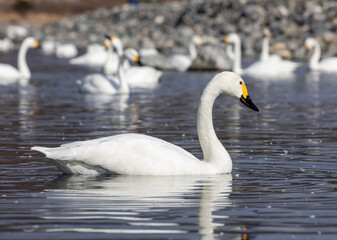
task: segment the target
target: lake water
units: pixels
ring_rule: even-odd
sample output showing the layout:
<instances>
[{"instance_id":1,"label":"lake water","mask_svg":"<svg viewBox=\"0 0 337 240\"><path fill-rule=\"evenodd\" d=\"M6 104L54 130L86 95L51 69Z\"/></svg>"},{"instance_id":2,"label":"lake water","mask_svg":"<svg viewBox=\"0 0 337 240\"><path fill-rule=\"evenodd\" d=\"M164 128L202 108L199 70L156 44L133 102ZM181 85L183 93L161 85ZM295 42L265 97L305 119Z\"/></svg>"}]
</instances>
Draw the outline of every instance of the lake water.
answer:
<instances>
[{"instance_id":1,"label":"lake water","mask_svg":"<svg viewBox=\"0 0 337 240\"><path fill-rule=\"evenodd\" d=\"M149 134L179 145L202 159L196 131L196 117L199 98L204 87L215 72L165 72L159 88L146 92L134 92L129 98L121 96L93 96L79 94L76 82L91 71L84 68L69 66L67 61L41 55L33 49L27 54L33 75L28 86L0 86L0 142L0 239L217 239L337 239L337 120L337 75L308 74L295 79L281 80L257 80L244 78L251 98L260 109L259 113L252 111L233 99L219 97L214 106L214 123L218 136L231 155L234 168L232 174L213 176L140 177L134 176L105 176L95 177L62 175L58 169L41 154L30 150L33 145L56 146L65 142L89 139L129 132ZM0 54L0 62L16 63L16 53Z\"/></svg>"}]
</instances>

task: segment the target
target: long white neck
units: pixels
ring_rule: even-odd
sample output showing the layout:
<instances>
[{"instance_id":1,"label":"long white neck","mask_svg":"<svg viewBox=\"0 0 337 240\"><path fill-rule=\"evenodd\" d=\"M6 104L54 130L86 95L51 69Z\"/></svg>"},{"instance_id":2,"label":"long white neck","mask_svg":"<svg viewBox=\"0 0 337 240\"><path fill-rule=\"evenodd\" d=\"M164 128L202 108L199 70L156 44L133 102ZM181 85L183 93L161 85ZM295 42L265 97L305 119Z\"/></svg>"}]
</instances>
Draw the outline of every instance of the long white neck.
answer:
<instances>
[{"instance_id":1,"label":"long white neck","mask_svg":"<svg viewBox=\"0 0 337 240\"><path fill-rule=\"evenodd\" d=\"M197 58L197 51L196 46L192 41L189 46L189 51L191 59L194 60Z\"/></svg>"},{"instance_id":2,"label":"long white neck","mask_svg":"<svg viewBox=\"0 0 337 240\"><path fill-rule=\"evenodd\" d=\"M26 55L28 48L27 43L26 45L25 40L21 45L19 50L18 57L18 67L19 71L21 74L22 78L23 78L27 79L31 77L31 73L27 64L26 59Z\"/></svg>"},{"instance_id":3,"label":"long white neck","mask_svg":"<svg viewBox=\"0 0 337 240\"><path fill-rule=\"evenodd\" d=\"M120 82L119 83L119 90L118 90L120 94L128 94L130 93L130 89L128 84L125 78L125 76L123 66L125 61L127 61L126 57L123 55L119 57L119 63L118 67L117 74L118 77Z\"/></svg>"},{"instance_id":4,"label":"long white neck","mask_svg":"<svg viewBox=\"0 0 337 240\"><path fill-rule=\"evenodd\" d=\"M262 44L262 49L260 59L262 61L266 61L269 57L269 36L265 36L263 39Z\"/></svg>"},{"instance_id":5,"label":"long white neck","mask_svg":"<svg viewBox=\"0 0 337 240\"><path fill-rule=\"evenodd\" d=\"M204 90L201 98L198 112L197 125L198 135L200 143L203 153L204 157L204 161L208 162L213 165L218 169L223 171L230 172L232 168L232 164L230 156L217 137L214 128L212 118L212 110L215 99L221 94L218 86L217 79L215 76L211 81Z\"/></svg>"},{"instance_id":6,"label":"long white neck","mask_svg":"<svg viewBox=\"0 0 337 240\"><path fill-rule=\"evenodd\" d=\"M241 65L241 43L240 38L236 38L234 42L234 52L235 56L233 64L233 72L237 73L238 74L242 74L243 71Z\"/></svg>"},{"instance_id":7,"label":"long white neck","mask_svg":"<svg viewBox=\"0 0 337 240\"><path fill-rule=\"evenodd\" d=\"M110 70L109 66L112 60L112 49L110 46L108 50L107 49L107 54L105 62L103 67L104 73L105 75L109 75L111 74L111 70Z\"/></svg>"},{"instance_id":8,"label":"long white neck","mask_svg":"<svg viewBox=\"0 0 337 240\"><path fill-rule=\"evenodd\" d=\"M313 52L310 57L309 60L309 68L312 70L317 70L319 67L319 61L321 53L320 45L319 45L318 41L315 40L315 43L313 48Z\"/></svg>"}]
</instances>

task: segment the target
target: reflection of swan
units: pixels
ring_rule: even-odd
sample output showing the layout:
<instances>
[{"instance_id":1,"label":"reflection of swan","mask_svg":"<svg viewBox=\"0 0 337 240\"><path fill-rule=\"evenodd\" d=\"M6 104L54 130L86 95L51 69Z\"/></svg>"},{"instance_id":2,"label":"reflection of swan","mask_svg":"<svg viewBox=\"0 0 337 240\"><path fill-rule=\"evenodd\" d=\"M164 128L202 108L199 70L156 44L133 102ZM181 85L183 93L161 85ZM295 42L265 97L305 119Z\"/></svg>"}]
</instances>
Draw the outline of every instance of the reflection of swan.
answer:
<instances>
[{"instance_id":1,"label":"reflection of swan","mask_svg":"<svg viewBox=\"0 0 337 240\"><path fill-rule=\"evenodd\" d=\"M241 42L239 37L236 33L232 33L225 37L224 42L234 44L234 54L233 67L233 71L238 74L246 74L254 76L263 77L273 77L277 78L280 77L284 78L291 77L295 74L295 71L299 68L300 64L289 61L284 60L280 60L277 58L271 58L265 61L259 61L251 65L247 69L242 69L241 64Z\"/></svg>"},{"instance_id":2,"label":"reflection of swan","mask_svg":"<svg viewBox=\"0 0 337 240\"><path fill-rule=\"evenodd\" d=\"M323 59L323 60L319 62L320 57L321 53L321 49L319 44L317 40L313 38L307 38L305 42L305 45L306 49L310 51L309 64L310 71L311 70L316 71L337 72L337 57Z\"/></svg>"},{"instance_id":3,"label":"reflection of swan","mask_svg":"<svg viewBox=\"0 0 337 240\"><path fill-rule=\"evenodd\" d=\"M66 44L57 43L56 45L56 49L55 51L56 57L61 58L71 58L77 55L78 53L78 51L75 45L70 43Z\"/></svg>"},{"instance_id":4,"label":"reflection of swan","mask_svg":"<svg viewBox=\"0 0 337 240\"><path fill-rule=\"evenodd\" d=\"M194 36L192 39L191 43L189 45L189 55L177 54L175 54L169 57L169 60L174 69L180 71L185 71L189 69L197 57L197 52L196 45L201 45L205 42L198 36Z\"/></svg>"},{"instance_id":5,"label":"reflection of swan","mask_svg":"<svg viewBox=\"0 0 337 240\"><path fill-rule=\"evenodd\" d=\"M131 88L152 88L156 87L162 74L162 72L155 69L151 67L145 66L139 67L134 66L130 67L125 67L125 79L126 77L128 83ZM121 54L123 51L123 47L122 43L118 37L112 36L110 41L116 42L116 49L118 54Z\"/></svg>"},{"instance_id":6,"label":"reflection of swan","mask_svg":"<svg viewBox=\"0 0 337 240\"><path fill-rule=\"evenodd\" d=\"M0 64L0 83L2 84L6 84L15 82L22 79L28 80L31 76L31 73L27 64L26 57L27 50L30 48L36 48L40 45L39 44L34 38L30 37L27 37L22 43L19 50L18 57L18 69L17 69L10 65L6 64Z\"/></svg>"},{"instance_id":7,"label":"reflection of swan","mask_svg":"<svg viewBox=\"0 0 337 240\"><path fill-rule=\"evenodd\" d=\"M142 234L165 234L179 233L183 234L190 233L191 225L185 222L187 218L194 222L195 216L195 209L197 209L197 227L202 239L211 239L217 226L213 221L213 211L230 207L232 203L229 198L232 191L232 177L229 173L224 175L188 176L168 176L164 177L144 176L119 176L104 178L92 178L85 176L62 177L56 180L53 185L43 193L49 203L55 201L62 204L64 212L50 210L50 206L45 209L43 205L40 209L44 219L51 221L67 221L71 220L71 224L63 224L63 227L54 227L51 223L46 231L51 232L62 231L108 233L116 233L121 234L138 233L138 238L143 238ZM106 221L110 222L114 220L120 221L113 228L102 225L96 226ZM90 219L102 219L97 223L90 222L90 226L82 223ZM216 219L228 217L218 214ZM181 214L189 214L182 218ZM226 237L234 234L225 234ZM165 218L159 217L164 214ZM77 225L81 222L82 226Z\"/></svg>"},{"instance_id":8,"label":"reflection of swan","mask_svg":"<svg viewBox=\"0 0 337 240\"><path fill-rule=\"evenodd\" d=\"M98 74L91 74L86 76L80 86L80 92L84 93L103 94L129 94L130 90L125 78L123 68L124 62L128 60L138 62L139 60L138 53L133 49L127 49L124 54L120 56L118 71L118 78L107 77L106 75ZM112 40L111 42L112 46L113 44Z\"/></svg>"},{"instance_id":9,"label":"reflection of swan","mask_svg":"<svg viewBox=\"0 0 337 240\"><path fill-rule=\"evenodd\" d=\"M191 154L180 147L164 141L160 139L140 134L123 134L92 140L65 144L60 147L55 148L33 147L32 149L45 153L47 157L55 160L55 162L64 172L74 174L95 174L111 172L111 173L135 175L168 175L191 174L208 174L227 173L232 171L232 162L230 156L217 137L213 127L212 116L212 107L215 100L221 94L227 95L239 100L244 104L257 112L259 110L253 103L248 95L247 89L242 79L237 74L230 72L223 72L218 74L212 79L204 90L200 102L198 116L198 134L200 142L204 155L204 161L201 161Z\"/></svg>"}]
</instances>

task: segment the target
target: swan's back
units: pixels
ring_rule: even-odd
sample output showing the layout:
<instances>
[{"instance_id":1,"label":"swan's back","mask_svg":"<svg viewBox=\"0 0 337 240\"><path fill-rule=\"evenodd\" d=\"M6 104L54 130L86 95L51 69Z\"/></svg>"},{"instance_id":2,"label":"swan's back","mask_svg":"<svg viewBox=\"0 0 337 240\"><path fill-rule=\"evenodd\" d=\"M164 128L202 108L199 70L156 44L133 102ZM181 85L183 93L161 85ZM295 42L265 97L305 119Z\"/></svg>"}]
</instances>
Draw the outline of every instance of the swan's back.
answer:
<instances>
[{"instance_id":1,"label":"swan's back","mask_svg":"<svg viewBox=\"0 0 337 240\"><path fill-rule=\"evenodd\" d=\"M117 93L118 85L113 79L111 79L104 75L100 74L89 74L82 80L84 81L79 81L80 83L80 92L84 93L97 94L115 94Z\"/></svg>"},{"instance_id":2,"label":"swan's back","mask_svg":"<svg viewBox=\"0 0 337 240\"><path fill-rule=\"evenodd\" d=\"M151 88L156 87L162 74L162 72L157 70L154 68L146 66L142 67L131 67L126 70L125 76L128 83L130 87L135 88Z\"/></svg>"},{"instance_id":3,"label":"swan's back","mask_svg":"<svg viewBox=\"0 0 337 240\"><path fill-rule=\"evenodd\" d=\"M21 76L20 72L14 67L8 64L0 64L0 80L6 80L11 79L16 80L20 78Z\"/></svg>"},{"instance_id":4,"label":"swan's back","mask_svg":"<svg viewBox=\"0 0 337 240\"><path fill-rule=\"evenodd\" d=\"M73 163L79 164L83 166L92 166L111 173L133 175L174 175L204 172L208 166L188 152L181 148L165 141L147 135L137 134L122 134L103 138L85 141L81 141L64 144L56 148L45 148L37 147L31 148L45 154L49 158L56 160L60 164L66 165ZM68 172L73 170L69 168L67 173L77 173L75 172Z\"/></svg>"},{"instance_id":5,"label":"swan's back","mask_svg":"<svg viewBox=\"0 0 337 240\"><path fill-rule=\"evenodd\" d=\"M175 54L171 56L170 57L170 62L174 69L181 71L185 71L192 65L193 61L191 57L186 55L180 54Z\"/></svg>"}]
</instances>

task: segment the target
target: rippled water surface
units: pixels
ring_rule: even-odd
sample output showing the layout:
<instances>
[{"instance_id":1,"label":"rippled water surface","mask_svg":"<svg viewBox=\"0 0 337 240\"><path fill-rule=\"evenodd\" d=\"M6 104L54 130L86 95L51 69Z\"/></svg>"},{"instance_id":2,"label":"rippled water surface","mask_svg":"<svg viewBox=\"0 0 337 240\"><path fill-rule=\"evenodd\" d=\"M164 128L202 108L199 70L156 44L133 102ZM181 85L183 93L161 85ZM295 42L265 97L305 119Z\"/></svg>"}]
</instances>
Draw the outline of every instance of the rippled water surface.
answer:
<instances>
[{"instance_id":1,"label":"rippled water surface","mask_svg":"<svg viewBox=\"0 0 337 240\"><path fill-rule=\"evenodd\" d=\"M196 130L196 117L198 102L203 88L215 73L188 73L166 72L159 87L149 92L134 92L129 98L122 96L92 96L79 94L76 79L80 79L91 71L82 68L69 66L66 61L44 56L31 50L28 57L33 76L28 86L0 86L1 133L0 178L0 239L337 239L337 163L336 159L337 127L337 75L309 74L285 81L245 79L251 97L260 109L259 113L254 112L231 98L219 98L214 105L214 123L218 136L231 155L234 165L233 173L217 176L141 177L117 176L86 177L82 176L65 176L41 154L30 150L33 145L52 146L71 141L83 140L129 132L150 134L176 144L202 158ZM0 55L0 62L16 63L15 53Z\"/></svg>"}]
</instances>

